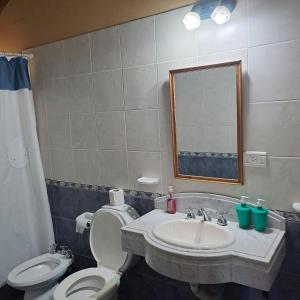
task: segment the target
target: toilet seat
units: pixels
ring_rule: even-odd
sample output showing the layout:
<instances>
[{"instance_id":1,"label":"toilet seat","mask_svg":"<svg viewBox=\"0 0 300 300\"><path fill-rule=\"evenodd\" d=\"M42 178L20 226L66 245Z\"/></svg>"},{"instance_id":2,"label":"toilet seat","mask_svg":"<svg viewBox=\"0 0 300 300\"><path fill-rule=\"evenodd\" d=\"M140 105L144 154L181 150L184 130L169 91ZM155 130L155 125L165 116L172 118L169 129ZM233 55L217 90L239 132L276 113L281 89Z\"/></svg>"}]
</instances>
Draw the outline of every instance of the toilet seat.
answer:
<instances>
[{"instance_id":1,"label":"toilet seat","mask_svg":"<svg viewBox=\"0 0 300 300\"><path fill-rule=\"evenodd\" d=\"M27 261L17 266L9 273L7 283L11 286L15 288L27 288L29 287L33 289L38 286L39 287L50 284L55 281L64 274L67 268L72 262L72 260L64 258L61 254L51 254L47 253L34 258Z\"/></svg>"},{"instance_id":2,"label":"toilet seat","mask_svg":"<svg viewBox=\"0 0 300 300\"><path fill-rule=\"evenodd\" d=\"M71 275L63 280L54 291L53 300L85 300L92 299L111 300L116 298L118 288L120 281L121 273L129 268L136 260L133 255L123 251L121 240L121 228L130 222L134 219L129 213L134 213L135 216L138 216L134 209L125 204L118 206L104 206L95 213L91 223L90 234L90 243L91 251L97 263L97 267L79 271Z\"/></svg>"},{"instance_id":3,"label":"toilet seat","mask_svg":"<svg viewBox=\"0 0 300 300\"><path fill-rule=\"evenodd\" d=\"M90 268L79 271L69 276L61 282L55 290L54 295L54 299L65 300L75 300L98 299L100 296L102 300L102 298L114 293L118 286L120 281L120 275L114 271L110 269L101 266L96 268Z\"/></svg>"}]
</instances>

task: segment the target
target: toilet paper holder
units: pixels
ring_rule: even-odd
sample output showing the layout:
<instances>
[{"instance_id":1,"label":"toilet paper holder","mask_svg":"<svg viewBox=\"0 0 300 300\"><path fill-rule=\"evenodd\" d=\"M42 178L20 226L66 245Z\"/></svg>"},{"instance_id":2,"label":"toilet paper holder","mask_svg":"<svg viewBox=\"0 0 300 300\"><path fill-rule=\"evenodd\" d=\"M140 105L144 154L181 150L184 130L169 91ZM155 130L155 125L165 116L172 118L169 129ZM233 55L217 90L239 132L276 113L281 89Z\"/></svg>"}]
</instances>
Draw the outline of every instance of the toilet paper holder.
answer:
<instances>
[{"instance_id":1,"label":"toilet paper holder","mask_svg":"<svg viewBox=\"0 0 300 300\"><path fill-rule=\"evenodd\" d=\"M85 229L90 229L92 220L94 216L94 213L86 212L84 212L84 213L76 217L76 232L81 234L83 233Z\"/></svg>"}]
</instances>

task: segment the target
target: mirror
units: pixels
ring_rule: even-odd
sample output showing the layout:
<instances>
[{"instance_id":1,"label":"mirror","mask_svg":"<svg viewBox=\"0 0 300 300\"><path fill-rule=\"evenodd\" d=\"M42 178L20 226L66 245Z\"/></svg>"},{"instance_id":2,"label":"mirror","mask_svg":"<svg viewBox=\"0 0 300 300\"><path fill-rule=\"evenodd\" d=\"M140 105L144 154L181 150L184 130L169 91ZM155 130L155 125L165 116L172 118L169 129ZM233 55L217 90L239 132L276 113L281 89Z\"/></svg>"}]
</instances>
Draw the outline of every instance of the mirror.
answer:
<instances>
[{"instance_id":1,"label":"mirror","mask_svg":"<svg viewBox=\"0 0 300 300\"><path fill-rule=\"evenodd\" d=\"M176 178L191 179L239 184L243 184L242 139L242 109L241 86L241 60L227 63L174 70L169 71L172 121L174 173Z\"/></svg>"}]
</instances>

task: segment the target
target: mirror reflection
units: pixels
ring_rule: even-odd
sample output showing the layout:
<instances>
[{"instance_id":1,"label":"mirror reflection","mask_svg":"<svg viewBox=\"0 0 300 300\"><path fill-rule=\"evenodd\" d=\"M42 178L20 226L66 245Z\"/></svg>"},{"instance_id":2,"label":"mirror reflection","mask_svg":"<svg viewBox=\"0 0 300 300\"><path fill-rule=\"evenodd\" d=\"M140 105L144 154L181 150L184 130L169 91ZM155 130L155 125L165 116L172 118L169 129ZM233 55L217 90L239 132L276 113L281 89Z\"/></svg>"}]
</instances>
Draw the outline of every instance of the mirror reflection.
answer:
<instances>
[{"instance_id":1,"label":"mirror reflection","mask_svg":"<svg viewBox=\"0 0 300 300\"><path fill-rule=\"evenodd\" d=\"M170 71L171 94L173 125L174 166L176 177L194 178L237 183L241 183L242 179L241 160L242 155L241 150L241 73L241 66L239 61L229 63L210 66L182 69Z\"/></svg>"}]
</instances>

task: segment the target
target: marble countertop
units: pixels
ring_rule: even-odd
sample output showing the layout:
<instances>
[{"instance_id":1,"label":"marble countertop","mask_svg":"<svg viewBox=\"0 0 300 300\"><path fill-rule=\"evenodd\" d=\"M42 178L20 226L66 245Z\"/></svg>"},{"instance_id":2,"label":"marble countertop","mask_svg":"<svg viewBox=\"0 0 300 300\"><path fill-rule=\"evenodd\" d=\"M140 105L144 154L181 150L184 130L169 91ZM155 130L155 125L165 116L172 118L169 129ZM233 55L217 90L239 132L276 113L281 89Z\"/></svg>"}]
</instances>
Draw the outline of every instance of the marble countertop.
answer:
<instances>
[{"instance_id":1,"label":"marble countertop","mask_svg":"<svg viewBox=\"0 0 300 300\"><path fill-rule=\"evenodd\" d=\"M267 263L271 261L274 252L278 247L284 236L285 231L274 228L269 228L264 232L258 232L253 229L246 230L239 228L238 223L229 220L227 228L232 231L235 237L234 243L227 247L218 249L206 250L191 249L178 247L163 242L156 238L152 233L153 228L159 223L169 220L176 219L184 219L187 215L179 212L173 215L159 209L156 209L136 220L125 227L121 228L123 232L129 232L142 234L147 241L154 246L171 253L178 255L198 257L201 258L224 256L234 254L241 257ZM217 219L212 219L211 222L216 223Z\"/></svg>"},{"instance_id":2,"label":"marble countertop","mask_svg":"<svg viewBox=\"0 0 300 300\"><path fill-rule=\"evenodd\" d=\"M200 193L187 194L176 194L178 206L180 211L173 215L167 213L163 210L165 198L161 197L156 200L157 208L122 228L122 245L124 250L140 256L144 256L149 266L160 273L171 278L191 283L208 284L216 284L230 282L234 282L259 289L269 291L285 255L285 225L284 218L273 212L269 212L268 229L264 232L258 232L253 229L244 230L239 227L234 214L234 206L239 200L223 196ZM195 205L212 211L220 206L228 211L228 229L235 235L235 241L230 245L224 248L206 250L182 248L163 242L155 237L152 233L154 227L158 224L168 220L177 219L184 219L186 215L186 207L195 207ZM216 218L213 217L211 222L216 223Z\"/></svg>"}]
</instances>

